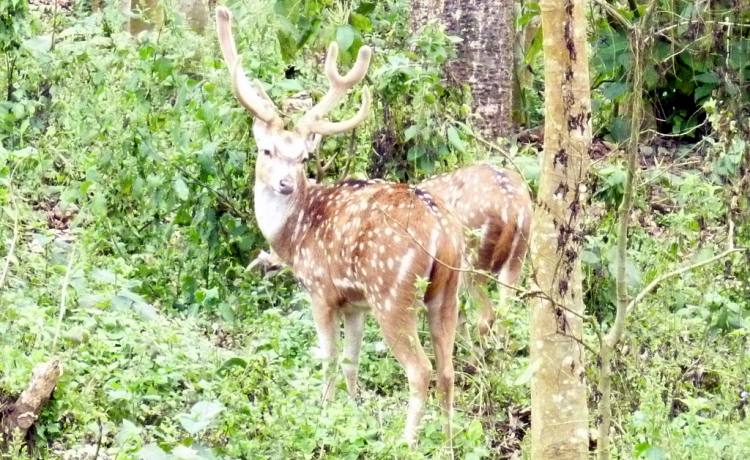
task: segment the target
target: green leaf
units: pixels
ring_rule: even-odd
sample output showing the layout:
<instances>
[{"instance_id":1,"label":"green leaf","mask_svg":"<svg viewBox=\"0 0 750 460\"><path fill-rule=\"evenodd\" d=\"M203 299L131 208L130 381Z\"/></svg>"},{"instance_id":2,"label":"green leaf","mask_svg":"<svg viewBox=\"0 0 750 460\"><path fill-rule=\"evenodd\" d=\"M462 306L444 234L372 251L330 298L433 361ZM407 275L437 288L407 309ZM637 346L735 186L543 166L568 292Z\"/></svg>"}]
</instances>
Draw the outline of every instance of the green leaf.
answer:
<instances>
[{"instance_id":1,"label":"green leaf","mask_svg":"<svg viewBox=\"0 0 750 460\"><path fill-rule=\"evenodd\" d=\"M138 459L143 460L168 460L172 457L153 442L144 446L135 454Z\"/></svg>"},{"instance_id":2,"label":"green leaf","mask_svg":"<svg viewBox=\"0 0 750 460\"><path fill-rule=\"evenodd\" d=\"M51 47L52 42L51 35L43 35L39 36L33 37L24 41L22 46L27 50L34 56L38 58L41 56L48 54Z\"/></svg>"},{"instance_id":3,"label":"green leaf","mask_svg":"<svg viewBox=\"0 0 750 460\"><path fill-rule=\"evenodd\" d=\"M610 100L614 100L619 97L626 93L630 88L628 84L623 82L612 82L614 83L607 84L602 91L603 96Z\"/></svg>"},{"instance_id":4,"label":"green leaf","mask_svg":"<svg viewBox=\"0 0 750 460\"><path fill-rule=\"evenodd\" d=\"M361 32L370 32L372 29L372 24L371 20L367 17L358 13L355 12L351 13L349 23L356 29Z\"/></svg>"},{"instance_id":5,"label":"green leaf","mask_svg":"<svg viewBox=\"0 0 750 460\"><path fill-rule=\"evenodd\" d=\"M235 316L234 310L230 304L225 302L221 302L218 306L219 312L223 320L230 323L234 322Z\"/></svg>"},{"instance_id":6,"label":"green leaf","mask_svg":"<svg viewBox=\"0 0 750 460\"><path fill-rule=\"evenodd\" d=\"M296 92L303 91L304 87L302 83L298 80L294 79L284 79L275 83L274 86L289 92Z\"/></svg>"},{"instance_id":7,"label":"green leaf","mask_svg":"<svg viewBox=\"0 0 750 460\"><path fill-rule=\"evenodd\" d=\"M127 419L123 419L122 424L115 438L115 444L120 446L132 439L140 438L141 434L140 433L141 429L131 421Z\"/></svg>"},{"instance_id":8,"label":"green leaf","mask_svg":"<svg viewBox=\"0 0 750 460\"><path fill-rule=\"evenodd\" d=\"M407 160L410 161L414 161L418 159L424 155L425 151L424 147L420 145L415 145L417 146L413 146L408 150L407 155Z\"/></svg>"},{"instance_id":9,"label":"green leaf","mask_svg":"<svg viewBox=\"0 0 750 460\"><path fill-rule=\"evenodd\" d=\"M662 448L652 446L645 451L644 456L647 460L662 460L666 458L666 453Z\"/></svg>"},{"instance_id":10,"label":"green leaf","mask_svg":"<svg viewBox=\"0 0 750 460\"><path fill-rule=\"evenodd\" d=\"M187 446L181 444L175 447L172 451L172 457L177 460L202 460L202 458L196 450L191 447Z\"/></svg>"},{"instance_id":11,"label":"green leaf","mask_svg":"<svg viewBox=\"0 0 750 460\"><path fill-rule=\"evenodd\" d=\"M612 127L610 133L613 139L617 142L623 142L627 140L630 133L630 129L629 120L628 120L621 116L619 116L614 119Z\"/></svg>"},{"instance_id":12,"label":"green leaf","mask_svg":"<svg viewBox=\"0 0 750 460\"><path fill-rule=\"evenodd\" d=\"M163 57L159 57L154 63L153 68L156 75L159 80L163 80L170 76L172 72L173 68L172 61L168 59Z\"/></svg>"},{"instance_id":13,"label":"green leaf","mask_svg":"<svg viewBox=\"0 0 750 460\"><path fill-rule=\"evenodd\" d=\"M720 78L715 72L711 71L712 72L706 72L695 76L694 79L699 82L707 83L716 84L720 83Z\"/></svg>"},{"instance_id":14,"label":"green leaf","mask_svg":"<svg viewBox=\"0 0 750 460\"><path fill-rule=\"evenodd\" d=\"M418 125L414 124L415 125L412 125L404 131L404 138L407 142L414 138L420 131L420 129Z\"/></svg>"},{"instance_id":15,"label":"green leaf","mask_svg":"<svg viewBox=\"0 0 750 460\"><path fill-rule=\"evenodd\" d=\"M226 361L221 365L217 371L220 375L226 372L233 367L237 367L244 368L248 365L247 361L241 358L237 357L233 357Z\"/></svg>"},{"instance_id":16,"label":"green leaf","mask_svg":"<svg viewBox=\"0 0 750 460\"><path fill-rule=\"evenodd\" d=\"M447 130L447 136L450 143L457 150L461 153L465 153L466 149L466 143L461 139L459 134L455 127L451 126Z\"/></svg>"},{"instance_id":17,"label":"green leaf","mask_svg":"<svg viewBox=\"0 0 750 460\"><path fill-rule=\"evenodd\" d=\"M112 297L111 303L113 308L128 308L140 315L142 319L152 321L159 319L159 316L154 307L143 299L141 296L126 289L123 289L116 295Z\"/></svg>"},{"instance_id":18,"label":"green leaf","mask_svg":"<svg viewBox=\"0 0 750 460\"><path fill-rule=\"evenodd\" d=\"M355 11L360 14L365 15L373 12L374 11L377 4L376 2L368 2L367 1L360 3L360 4Z\"/></svg>"},{"instance_id":19,"label":"green leaf","mask_svg":"<svg viewBox=\"0 0 750 460\"><path fill-rule=\"evenodd\" d=\"M354 28L350 25L346 24L347 25L338 26L336 29L336 40L338 44L341 51L346 51L350 48L354 41L355 37L355 32Z\"/></svg>"},{"instance_id":20,"label":"green leaf","mask_svg":"<svg viewBox=\"0 0 750 460\"><path fill-rule=\"evenodd\" d=\"M711 95L716 86L711 84L699 86L694 90L694 102L698 102Z\"/></svg>"},{"instance_id":21,"label":"green leaf","mask_svg":"<svg viewBox=\"0 0 750 460\"><path fill-rule=\"evenodd\" d=\"M655 88L659 81L659 75L654 65L647 65L644 69L643 80L644 78L644 85L646 89L650 89Z\"/></svg>"},{"instance_id":22,"label":"green leaf","mask_svg":"<svg viewBox=\"0 0 750 460\"><path fill-rule=\"evenodd\" d=\"M543 41L542 30L540 26L536 31L531 43L524 57L524 64L528 65L534 62L535 59L542 49Z\"/></svg>"},{"instance_id":23,"label":"green leaf","mask_svg":"<svg viewBox=\"0 0 750 460\"><path fill-rule=\"evenodd\" d=\"M185 201L189 198L189 189L182 176L177 176L173 182L173 188L177 196L180 200Z\"/></svg>"},{"instance_id":24,"label":"green leaf","mask_svg":"<svg viewBox=\"0 0 750 460\"><path fill-rule=\"evenodd\" d=\"M178 419L183 428L192 435L199 433L205 430L224 409L224 407L219 401L198 401L191 409L189 413L183 413L178 415Z\"/></svg>"},{"instance_id":25,"label":"green leaf","mask_svg":"<svg viewBox=\"0 0 750 460\"><path fill-rule=\"evenodd\" d=\"M90 275L93 280L98 282L102 284L116 284L117 280L117 275L113 272L107 269L99 268L95 268Z\"/></svg>"}]
</instances>

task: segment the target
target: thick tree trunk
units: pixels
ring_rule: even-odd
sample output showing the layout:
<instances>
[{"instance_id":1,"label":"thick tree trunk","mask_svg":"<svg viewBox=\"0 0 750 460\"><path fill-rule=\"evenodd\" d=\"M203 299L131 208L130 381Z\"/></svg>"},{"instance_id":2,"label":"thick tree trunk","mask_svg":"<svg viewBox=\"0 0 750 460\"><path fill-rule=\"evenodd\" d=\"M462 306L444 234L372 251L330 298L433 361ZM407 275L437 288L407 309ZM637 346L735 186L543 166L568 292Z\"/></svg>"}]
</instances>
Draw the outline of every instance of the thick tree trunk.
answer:
<instances>
[{"instance_id":1,"label":"thick tree trunk","mask_svg":"<svg viewBox=\"0 0 750 460\"><path fill-rule=\"evenodd\" d=\"M416 32L429 22L429 21L442 18L441 17L444 6L444 0L412 0L411 5L410 25L412 31Z\"/></svg>"},{"instance_id":2,"label":"thick tree trunk","mask_svg":"<svg viewBox=\"0 0 750 460\"><path fill-rule=\"evenodd\" d=\"M589 437L587 399L584 369L584 350L581 344L584 307L582 296L582 278L579 255L582 239L580 226L583 186L589 161L588 152L591 141L591 118L584 0L542 0L540 4L544 39L543 44L545 68L545 132L544 155L537 205L532 225L531 252L534 282L541 293L532 303L530 357L534 372L531 382L532 412L532 459L583 459L587 457Z\"/></svg>"},{"instance_id":3,"label":"thick tree trunk","mask_svg":"<svg viewBox=\"0 0 750 460\"><path fill-rule=\"evenodd\" d=\"M448 72L454 81L461 83L468 83L472 90L473 102L474 124L483 136L492 139L510 134L512 129L513 81L514 2L510 0L412 0L411 29L416 31L430 20L439 18L446 26L448 33L461 37L463 41L458 45L458 57L448 65Z\"/></svg>"}]
</instances>

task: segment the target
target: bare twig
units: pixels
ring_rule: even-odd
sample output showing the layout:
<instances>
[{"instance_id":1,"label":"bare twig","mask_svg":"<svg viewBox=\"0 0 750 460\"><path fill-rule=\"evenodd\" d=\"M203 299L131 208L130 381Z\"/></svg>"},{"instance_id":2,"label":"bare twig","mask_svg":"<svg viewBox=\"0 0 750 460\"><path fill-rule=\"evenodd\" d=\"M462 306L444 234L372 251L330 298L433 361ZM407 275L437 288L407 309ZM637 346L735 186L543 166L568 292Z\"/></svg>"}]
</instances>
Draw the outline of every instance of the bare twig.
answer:
<instances>
[{"instance_id":1,"label":"bare twig","mask_svg":"<svg viewBox=\"0 0 750 460\"><path fill-rule=\"evenodd\" d=\"M727 249L719 254L703 261L692 264L662 275L656 278L637 294L630 302L627 307L627 313L631 314L639 302L643 300L643 298L665 281L669 279L710 264L726 257L734 253L741 252L750 251L750 248L746 247Z\"/></svg>"},{"instance_id":2,"label":"bare twig","mask_svg":"<svg viewBox=\"0 0 750 460\"><path fill-rule=\"evenodd\" d=\"M12 208L11 217L13 220L13 234L8 251L6 255L2 271L0 274L0 289L2 289L5 283L6 277L9 271L14 255L16 245L18 240L19 232L19 228L18 209L15 205L15 199L11 189L10 194L10 201Z\"/></svg>"},{"instance_id":3,"label":"bare twig","mask_svg":"<svg viewBox=\"0 0 750 460\"><path fill-rule=\"evenodd\" d=\"M600 6L614 19L627 30L631 30L633 28L633 24L627 19L618 12L614 7L604 0L595 0L595 3Z\"/></svg>"},{"instance_id":4,"label":"bare twig","mask_svg":"<svg viewBox=\"0 0 750 460\"><path fill-rule=\"evenodd\" d=\"M65 275L61 285L61 297L59 309L58 319L51 349L53 353L56 352L56 347L65 313L67 308L67 298L68 286L70 282L70 278L72 271L76 248L74 245L70 253Z\"/></svg>"},{"instance_id":5,"label":"bare twig","mask_svg":"<svg viewBox=\"0 0 750 460\"><path fill-rule=\"evenodd\" d=\"M507 160L511 164L513 168L522 178L528 189L531 190L529 183L523 172L514 161L512 157L510 156L508 151L499 145L486 139L470 130L468 125L462 121L450 118L450 121L465 128L470 136L482 144L497 152Z\"/></svg>"}]
</instances>

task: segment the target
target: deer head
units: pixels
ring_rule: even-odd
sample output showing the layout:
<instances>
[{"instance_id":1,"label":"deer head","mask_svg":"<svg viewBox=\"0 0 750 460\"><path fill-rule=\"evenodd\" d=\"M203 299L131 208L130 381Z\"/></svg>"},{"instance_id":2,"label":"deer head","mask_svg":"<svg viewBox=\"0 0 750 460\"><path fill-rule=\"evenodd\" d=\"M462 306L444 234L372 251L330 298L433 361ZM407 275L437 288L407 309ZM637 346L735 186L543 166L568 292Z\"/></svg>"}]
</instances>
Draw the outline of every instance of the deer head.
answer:
<instances>
[{"instance_id":1,"label":"deer head","mask_svg":"<svg viewBox=\"0 0 750 460\"><path fill-rule=\"evenodd\" d=\"M366 45L360 48L356 62L349 72L342 76L337 69L338 48L336 42L330 43L325 62L325 73L329 82L329 89L320 101L302 116L294 128L287 130L282 118L260 82L256 80L251 82L245 74L234 41L231 28L232 14L224 7L217 7L216 14L219 40L224 59L229 68L233 91L240 104L254 116L253 133L259 153L256 165L256 187L261 184L271 193L283 196L290 196L304 187L305 177L304 161L316 150L323 135L335 134L352 129L361 123L368 116L370 104L370 93L367 87L363 88L361 105L357 113L350 119L336 122L324 118L344 97L349 90L363 79L368 69L372 52Z\"/></svg>"}]
</instances>

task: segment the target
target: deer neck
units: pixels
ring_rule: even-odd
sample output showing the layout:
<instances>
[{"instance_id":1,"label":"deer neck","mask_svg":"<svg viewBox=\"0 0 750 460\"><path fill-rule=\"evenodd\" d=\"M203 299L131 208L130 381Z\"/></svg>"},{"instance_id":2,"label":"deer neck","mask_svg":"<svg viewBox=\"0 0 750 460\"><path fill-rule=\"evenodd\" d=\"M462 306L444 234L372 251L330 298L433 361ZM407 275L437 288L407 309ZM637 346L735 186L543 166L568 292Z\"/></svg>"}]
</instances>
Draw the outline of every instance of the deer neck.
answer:
<instances>
[{"instance_id":1,"label":"deer neck","mask_svg":"<svg viewBox=\"0 0 750 460\"><path fill-rule=\"evenodd\" d=\"M290 195L282 195L277 193L270 187L257 181L254 187L254 206L256 219L259 227L266 240L277 255L287 264L291 266L292 257L297 251L297 246L302 237L295 230L299 223L305 220L306 206L309 196L309 189L306 178L302 177L297 180L297 190Z\"/></svg>"}]
</instances>

